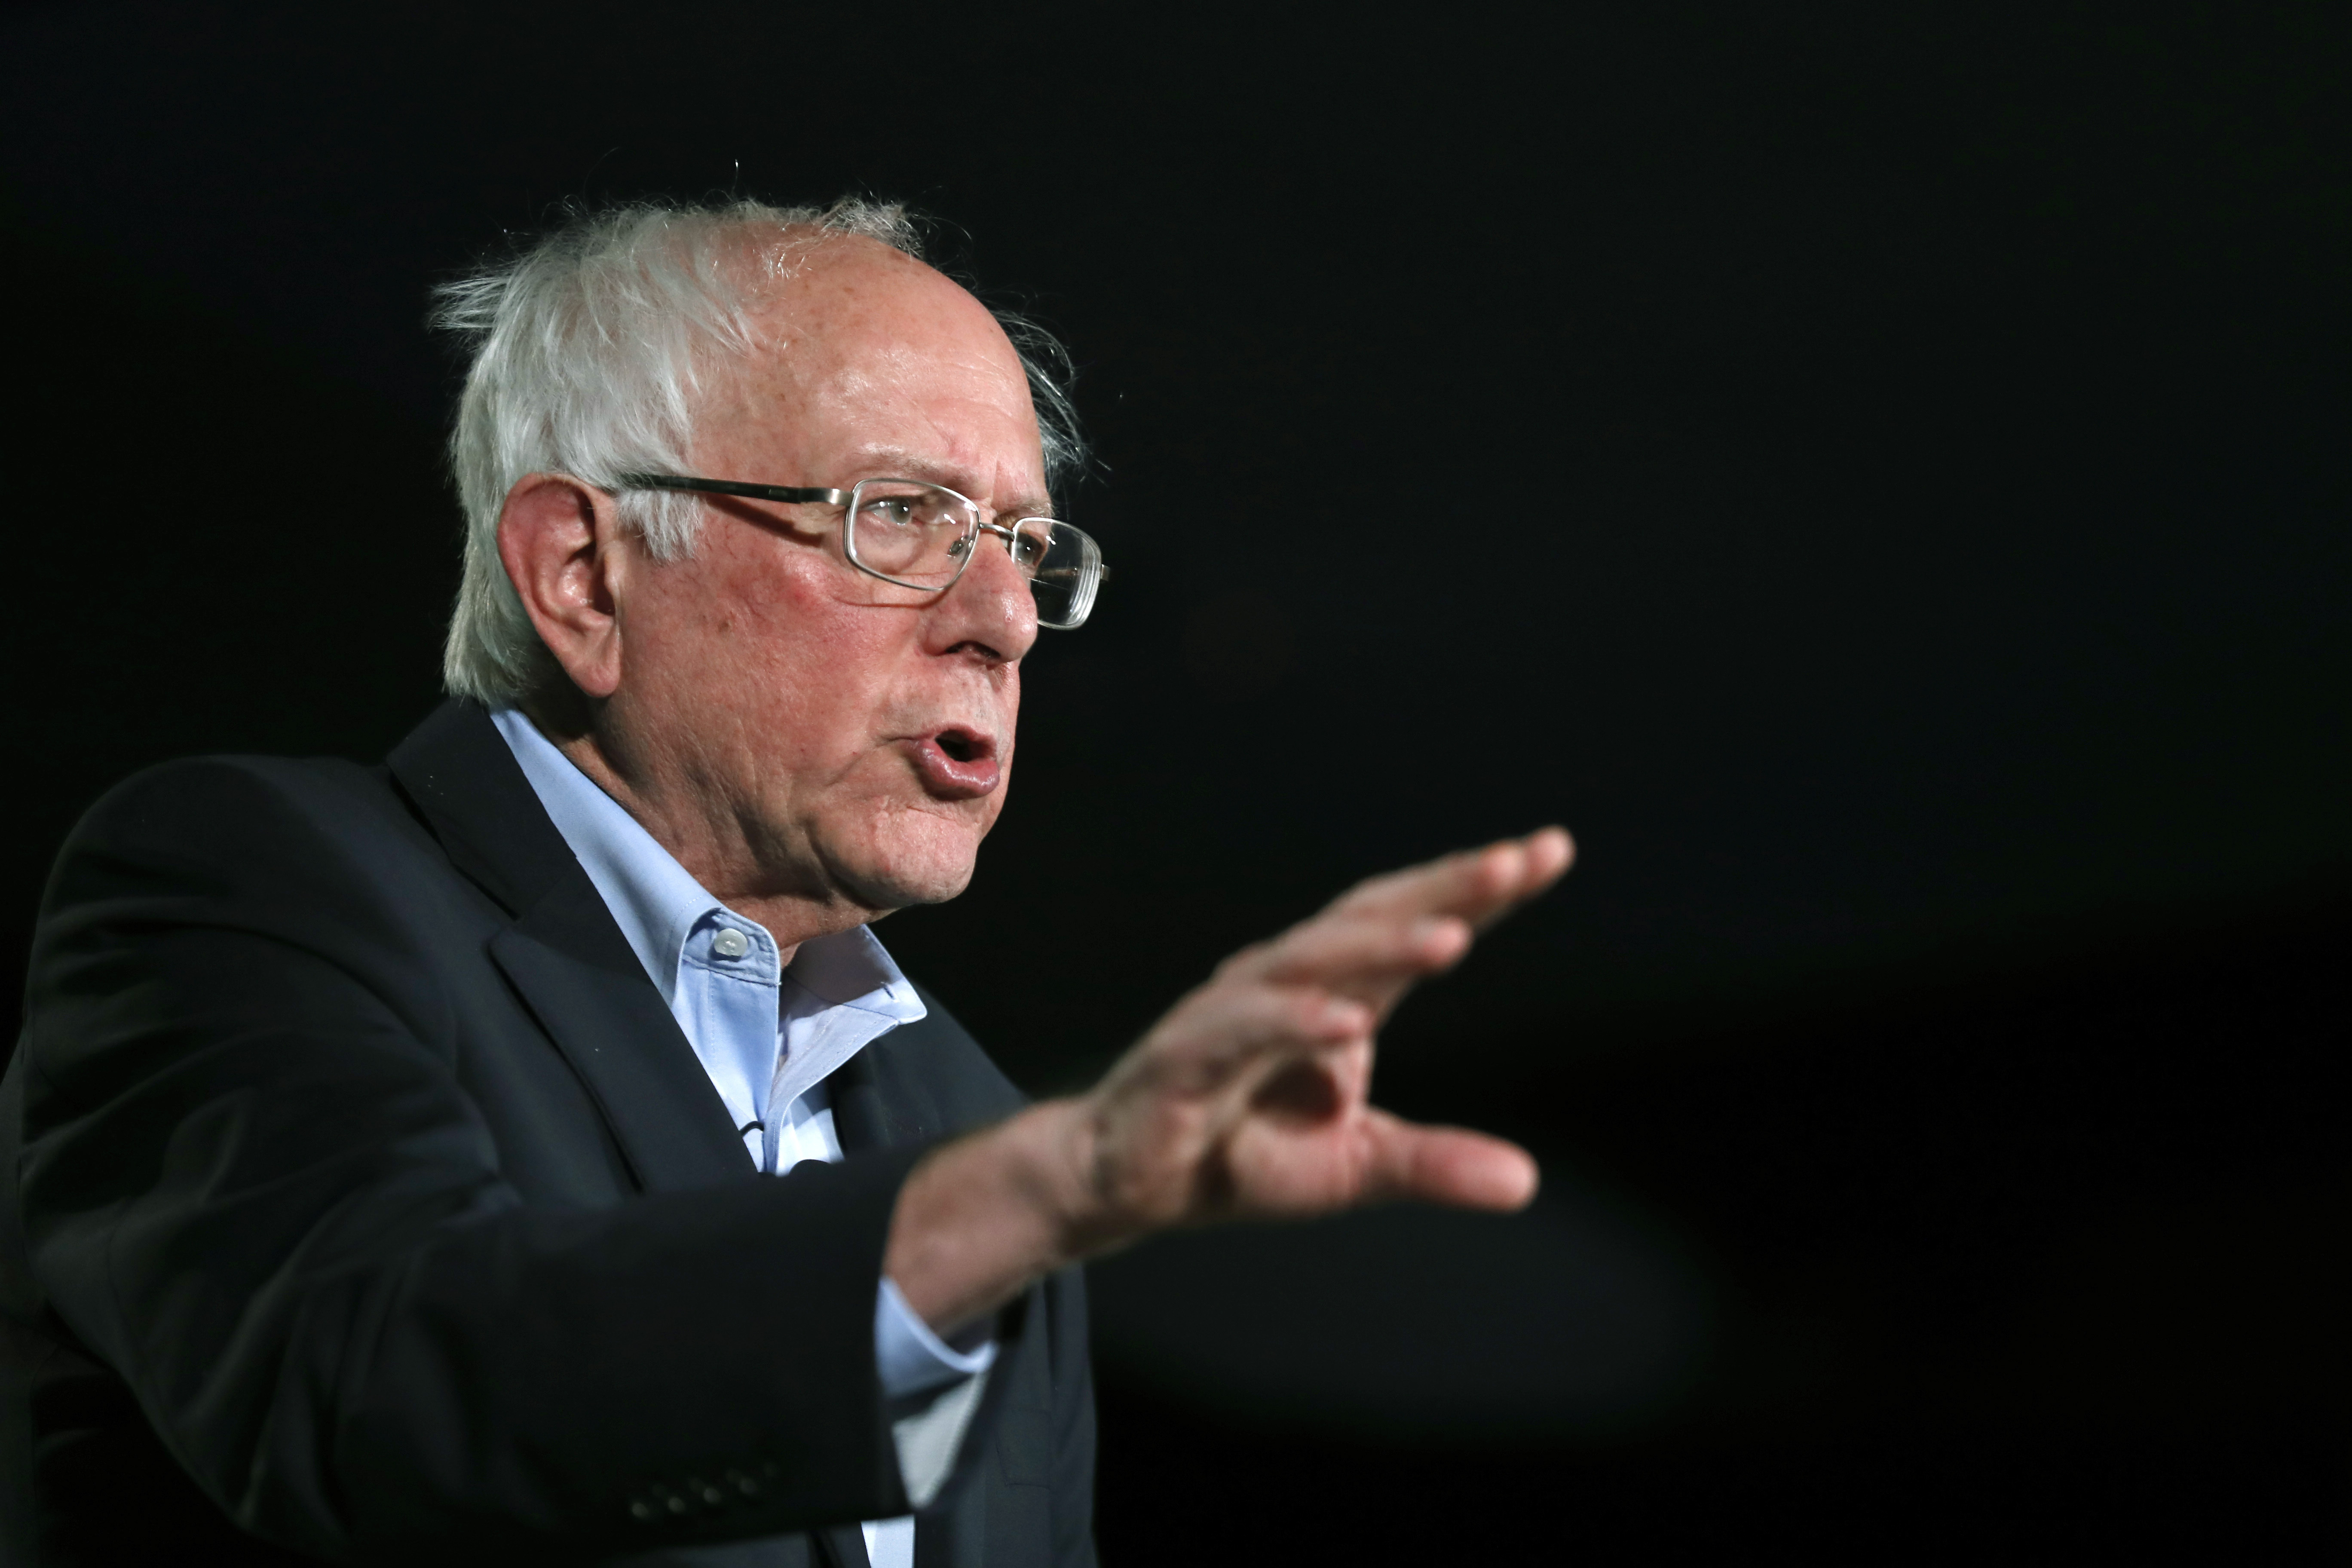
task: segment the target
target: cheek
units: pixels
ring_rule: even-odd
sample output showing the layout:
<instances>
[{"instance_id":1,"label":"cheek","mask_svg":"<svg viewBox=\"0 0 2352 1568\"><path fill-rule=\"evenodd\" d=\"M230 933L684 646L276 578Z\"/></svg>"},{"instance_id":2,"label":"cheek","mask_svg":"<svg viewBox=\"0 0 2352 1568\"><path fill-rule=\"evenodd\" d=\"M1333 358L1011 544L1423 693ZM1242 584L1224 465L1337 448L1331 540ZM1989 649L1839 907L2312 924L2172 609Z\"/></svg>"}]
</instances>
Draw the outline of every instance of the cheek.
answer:
<instances>
[{"instance_id":1,"label":"cheek","mask_svg":"<svg viewBox=\"0 0 2352 1568\"><path fill-rule=\"evenodd\" d=\"M740 713L772 755L780 751L809 764L843 766L871 748L905 637L904 617L840 599L837 584L824 572L772 571L737 578L709 605L709 668L714 683L728 686L724 703Z\"/></svg>"}]
</instances>

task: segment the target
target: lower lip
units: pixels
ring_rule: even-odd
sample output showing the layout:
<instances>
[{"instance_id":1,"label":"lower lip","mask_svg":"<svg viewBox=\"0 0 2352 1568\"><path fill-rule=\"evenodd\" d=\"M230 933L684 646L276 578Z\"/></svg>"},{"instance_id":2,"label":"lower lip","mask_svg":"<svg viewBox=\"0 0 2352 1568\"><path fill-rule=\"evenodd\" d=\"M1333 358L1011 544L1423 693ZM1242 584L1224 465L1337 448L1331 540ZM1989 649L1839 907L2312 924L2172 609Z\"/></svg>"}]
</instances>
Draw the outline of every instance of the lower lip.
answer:
<instances>
[{"instance_id":1,"label":"lower lip","mask_svg":"<svg viewBox=\"0 0 2352 1568\"><path fill-rule=\"evenodd\" d=\"M915 768L927 792L936 798L949 800L977 799L994 792L1001 781L1001 770L993 755L980 755L968 760L957 760L941 748L936 737L925 737L909 744Z\"/></svg>"}]
</instances>

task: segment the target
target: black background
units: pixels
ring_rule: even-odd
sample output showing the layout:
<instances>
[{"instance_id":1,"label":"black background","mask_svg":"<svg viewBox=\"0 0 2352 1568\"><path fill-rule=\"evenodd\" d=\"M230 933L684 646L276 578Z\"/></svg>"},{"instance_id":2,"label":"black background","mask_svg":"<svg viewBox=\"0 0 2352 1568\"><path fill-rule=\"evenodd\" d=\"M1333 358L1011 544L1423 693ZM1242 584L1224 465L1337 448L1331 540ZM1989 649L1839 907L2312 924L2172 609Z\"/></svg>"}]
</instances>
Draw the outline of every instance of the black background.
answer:
<instances>
[{"instance_id":1,"label":"black background","mask_svg":"<svg viewBox=\"0 0 2352 1568\"><path fill-rule=\"evenodd\" d=\"M1095 623L1032 656L1018 790L964 900L892 920L884 936L1033 1089L1078 1083L1218 958L1375 868L1550 819L1579 833L1574 877L1399 1018L1382 1069L1390 1104L1519 1135L1547 1159L1545 1198L1511 1221L1395 1210L1313 1228L1179 1237L1100 1266L1104 1550L1115 1561L2341 1561L2352 1539L2344 1102L2352 871L2347 387L2352 15L2337 7L1635 6L1564 16L1449 9L1314 20L1262 8L960 14L584 5L20 8L0 25L0 188L10 330L5 456L14 796L0 920L20 954L49 856L80 808L133 766L199 750L381 752L430 707L458 531L437 455L457 367L421 328L428 287L570 200L734 191L795 202L870 191L938 216L937 256L1067 338L1105 469L1065 501L1118 567Z\"/></svg>"}]
</instances>

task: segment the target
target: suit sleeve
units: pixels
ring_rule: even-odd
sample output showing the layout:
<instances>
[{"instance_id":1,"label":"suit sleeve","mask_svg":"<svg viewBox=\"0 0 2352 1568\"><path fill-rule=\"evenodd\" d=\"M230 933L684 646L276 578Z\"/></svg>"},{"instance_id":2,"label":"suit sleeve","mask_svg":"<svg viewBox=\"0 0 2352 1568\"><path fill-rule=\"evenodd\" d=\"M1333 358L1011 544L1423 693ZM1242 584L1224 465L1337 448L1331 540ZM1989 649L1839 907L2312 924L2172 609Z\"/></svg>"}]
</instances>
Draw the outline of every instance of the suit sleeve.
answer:
<instances>
[{"instance_id":1,"label":"suit sleeve","mask_svg":"<svg viewBox=\"0 0 2352 1568\"><path fill-rule=\"evenodd\" d=\"M573 1211L522 1203L457 1068L446 994L373 868L359 867L316 803L258 766L223 762L162 769L119 789L75 833L51 881L29 977L20 1205L35 1274L57 1315L125 1381L175 1459L245 1529L316 1556L380 1560L592 1556L884 1517L907 1510L874 1362L874 1295L897 1188L921 1149L895 1150L834 1167Z\"/></svg>"}]
</instances>

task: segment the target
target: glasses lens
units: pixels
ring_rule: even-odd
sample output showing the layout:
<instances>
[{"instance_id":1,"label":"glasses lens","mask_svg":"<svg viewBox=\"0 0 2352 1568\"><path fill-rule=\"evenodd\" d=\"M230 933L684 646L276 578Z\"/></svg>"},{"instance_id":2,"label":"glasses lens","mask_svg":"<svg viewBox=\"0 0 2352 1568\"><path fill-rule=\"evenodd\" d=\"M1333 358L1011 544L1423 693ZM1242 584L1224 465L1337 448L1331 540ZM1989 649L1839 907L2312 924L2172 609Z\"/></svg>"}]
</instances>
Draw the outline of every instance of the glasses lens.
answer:
<instances>
[{"instance_id":1,"label":"glasses lens","mask_svg":"<svg viewBox=\"0 0 2352 1568\"><path fill-rule=\"evenodd\" d=\"M861 483L853 493L845 543L854 562L869 571L919 587L942 586L956 578L969 548L975 516L969 503L952 492L915 481L882 480Z\"/></svg>"},{"instance_id":2,"label":"glasses lens","mask_svg":"<svg viewBox=\"0 0 2352 1568\"><path fill-rule=\"evenodd\" d=\"M1014 523L1015 540L1009 547L1016 563L1029 579L1041 625L1063 629L1076 628L1087 619L1102 574L1099 550L1090 536L1066 523L1031 517Z\"/></svg>"}]
</instances>

